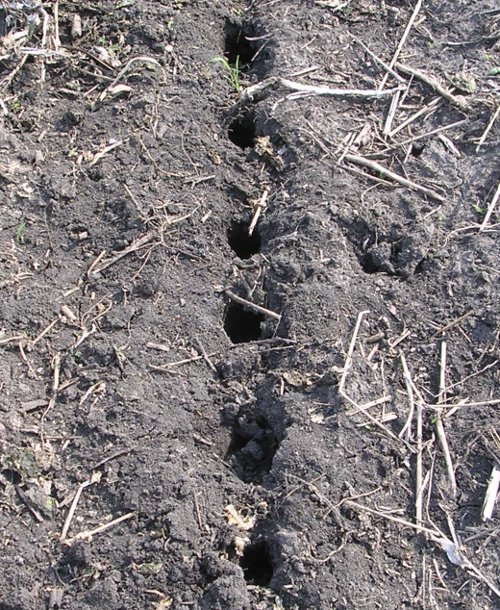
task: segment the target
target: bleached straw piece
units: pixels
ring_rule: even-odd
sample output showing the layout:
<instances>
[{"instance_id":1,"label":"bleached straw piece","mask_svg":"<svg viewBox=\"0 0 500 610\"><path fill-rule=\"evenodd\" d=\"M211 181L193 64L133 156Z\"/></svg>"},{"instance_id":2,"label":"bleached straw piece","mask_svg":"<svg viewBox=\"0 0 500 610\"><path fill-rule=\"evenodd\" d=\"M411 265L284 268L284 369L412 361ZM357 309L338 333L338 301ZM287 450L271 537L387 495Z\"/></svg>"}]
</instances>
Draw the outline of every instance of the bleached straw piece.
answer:
<instances>
[{"instance_id":1,"label":"bleached straw piece","mask_svg":"<svg viewBox=\"0 0 500 610\"><path fill-rule=\"evenodd\" d=\"M395 65L403 47L404 46L422 5L422 0L418 0L409 21L401 38L397 48L389 64L389 68L392 70ZM389 77L389 72L387 72L383 78L380 84L378 89L382 90L386 83Z\"/></svg>"},{"instance_id":2,"label":"bleached straw piece","mask_svg":"<svg viewBox=\"0 0 500 610\"><path fill-rule=\"evenodd\" d=\"M483 522L490 520L492 517L493 512L500 484L500 470L499 466L495 464L492 469L482 508L481 517Z\"/></svg>"},{"instance_id":3,"label":"bleached straw piece","mask_svg":"<svg viewBox=\"0 0 500 610\"><path fill-rule=\"evenodd\" d=\"M480 233L484 231L488 224L491 216L495 208L497 203L500 196L500 180L499 182L496 191L488 207L487 211L483 220L480 226L479 231Z\"/></svg>"}]
</instances>

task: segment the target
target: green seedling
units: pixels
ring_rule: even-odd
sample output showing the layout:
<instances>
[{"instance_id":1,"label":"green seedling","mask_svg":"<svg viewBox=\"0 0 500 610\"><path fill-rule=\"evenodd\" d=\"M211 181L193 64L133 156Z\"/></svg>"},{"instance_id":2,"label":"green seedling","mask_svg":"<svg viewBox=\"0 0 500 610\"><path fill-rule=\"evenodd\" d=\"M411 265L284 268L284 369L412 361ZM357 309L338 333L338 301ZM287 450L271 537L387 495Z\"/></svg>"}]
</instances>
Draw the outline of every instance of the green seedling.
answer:
<instances>
[{"instance_id":1,"label":"green seedling","mask_svg":"<svg viewBox=\"0 0 500 610\"><path fill-rule=\"evenodd\" d=\"M213 62L220 63L223 67L225 71L225 75L227 80L236 94L240 89L240 57L241 56L237 55L234 65L231 65L225 57L218 56L212 59Z\"/></svg>"},{"instance_id":2,"label":"green seedling","mask_svg":"<svg viewBox=\"0 0 500 610\"><path fill-rule=\"evenodd\" d=\"M20 100L16 98L10 102L10 108L11 112L15 114L19 114L22 108Z\"/></svg>"},{"instance_id":3,"label":"green seedling","mask_svg":"<svg viewBox=\"0 0 500 610\"><path fill-rule=\"evenodd\" d=\"M25 222L21 222L17 227L15 233L15 241L18 243L23 243L24 241L24 235L26 227L26 223Z\"/></svg>"},{"instance_id":4,"label":"green seedling","mask_svg":"<svg viewBox=\"0 0 500 610\"><path fill-rule=\"evenodd\" d=\"M473 203L472 206L474 210L477 214L482 215L484 214L484 209L477 204Z\"/></svg>"}]
</instances>

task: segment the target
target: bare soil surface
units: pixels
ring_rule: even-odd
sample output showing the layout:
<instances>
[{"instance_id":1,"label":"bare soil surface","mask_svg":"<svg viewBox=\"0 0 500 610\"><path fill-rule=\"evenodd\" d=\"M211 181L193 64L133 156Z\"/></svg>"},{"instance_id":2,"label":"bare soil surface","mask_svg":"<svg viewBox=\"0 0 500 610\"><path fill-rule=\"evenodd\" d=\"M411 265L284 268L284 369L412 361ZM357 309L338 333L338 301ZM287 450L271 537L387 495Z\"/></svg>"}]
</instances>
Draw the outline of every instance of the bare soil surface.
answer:
<instances>
[{"instance_id":1,"label":"bare soil surface","mask_svg":"<svg viewBox=\"0 0 500 610\"><path fill-rule=\"evenodd\" d=\"M129 0L0 2L0 610L285 609L295 610L422 609L486 610L500 607L500 506L484 521L483 507L492 470L499 460L499 137L498 96L500 11L495 0L324 0Z\"/></svg>"}]
</instances>

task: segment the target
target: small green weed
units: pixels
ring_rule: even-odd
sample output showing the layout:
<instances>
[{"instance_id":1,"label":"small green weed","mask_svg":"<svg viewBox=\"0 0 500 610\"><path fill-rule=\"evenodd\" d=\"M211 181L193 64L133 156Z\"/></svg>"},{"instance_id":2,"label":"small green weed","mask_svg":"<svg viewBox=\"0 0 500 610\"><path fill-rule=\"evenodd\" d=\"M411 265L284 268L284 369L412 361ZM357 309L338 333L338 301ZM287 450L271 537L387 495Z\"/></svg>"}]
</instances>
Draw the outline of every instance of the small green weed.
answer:
<instances>
[{"instance_id":1,"label":"small green weed","mask_svg":"<svg viewBox=\"0 0 500 610\"><path fill-rule=\"evenodd\" d=\"M9 104L11 112L14 114L18 114L22 111L22 107L21 103L18 98L14 98Z\"/></svg>"},{"instance_id":2,"label":"small green weed","mask_svg":"<svg viewBox=\"0 0 500 610\"><path fill-rule=\"evenodd\" d=\"M24 241L24 235L26 227L26 223L25 222L21 222L17 227L15 233L15 241L18 243L23 243Z\"/></svg>"},{"instance_id":3,"label":"small green weed","mask_svg":"<svg viewBox=\"0 0 500 610\"><path fill-rule=\"evenodd\" d=\"M219 56L212 59L212 61L216 63L220 63L224 68L225 74L227 80L236 94L240 89L240 57L241 56L237 55L234 65L230 64L226 58Z\"/></svg>"}]
</instances>

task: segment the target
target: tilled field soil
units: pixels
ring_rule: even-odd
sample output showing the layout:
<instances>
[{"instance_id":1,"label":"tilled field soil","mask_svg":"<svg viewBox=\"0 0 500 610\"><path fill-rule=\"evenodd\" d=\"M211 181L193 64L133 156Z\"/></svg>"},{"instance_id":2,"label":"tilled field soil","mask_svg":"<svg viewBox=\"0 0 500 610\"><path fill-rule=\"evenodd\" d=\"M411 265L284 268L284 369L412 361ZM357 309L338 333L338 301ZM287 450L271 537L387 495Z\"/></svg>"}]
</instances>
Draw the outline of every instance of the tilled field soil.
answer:
<instances>
[{"instance_id":1,"label":"tilled field soil","mask_svg":"<svg viewBox=\"0 0 500 610\"><path fill-rule=\"evenodd\" d=\"M0 525L0 610L280 609L301 610L491 609L500 607L499 506L494 504L494 477L500 457L499 419L499 127L498 96L500 11L493 0L253 0L128 0L0 2Z\"/></svg>"}]
</instances>

